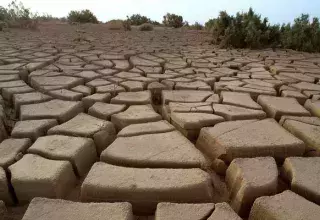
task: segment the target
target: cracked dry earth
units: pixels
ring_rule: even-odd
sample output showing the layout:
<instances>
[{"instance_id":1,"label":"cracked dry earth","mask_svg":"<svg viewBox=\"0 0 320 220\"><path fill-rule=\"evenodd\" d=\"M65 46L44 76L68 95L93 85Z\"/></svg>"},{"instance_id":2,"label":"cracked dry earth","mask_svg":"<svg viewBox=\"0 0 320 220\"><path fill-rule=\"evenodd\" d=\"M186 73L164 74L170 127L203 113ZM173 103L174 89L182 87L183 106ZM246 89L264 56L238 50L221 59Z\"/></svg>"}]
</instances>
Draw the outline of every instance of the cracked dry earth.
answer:
<instances>
[{"instance_id":1,"label":"cracked dry earth","mask_svg":"<svg viewBox=\"0 0 320 220\"><path fill-rule=\"evenodd\" d=\"M259 220L320 220L320 54L313 54L281 50L221 50L209 44L210 33L161 29L150 32L133 32L109 31L102 25L86 25L79 27L64 25L42 25L37 32L14 30L0 33L0 87L1 91L0 197L0 219L21 220L78 220L83 219L108 220L236 220L240 219Z\"/></svg>"}]
</instances>

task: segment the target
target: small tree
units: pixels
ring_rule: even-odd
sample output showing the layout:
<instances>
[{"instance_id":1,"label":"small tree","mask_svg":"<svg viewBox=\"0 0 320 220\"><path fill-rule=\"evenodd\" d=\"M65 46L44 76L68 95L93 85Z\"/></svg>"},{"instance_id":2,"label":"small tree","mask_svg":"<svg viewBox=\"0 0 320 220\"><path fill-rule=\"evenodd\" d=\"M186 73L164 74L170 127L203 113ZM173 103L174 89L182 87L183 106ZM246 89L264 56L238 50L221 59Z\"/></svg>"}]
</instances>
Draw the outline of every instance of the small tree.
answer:
<instances>
[{"instance_id":1,"label":"small tree","mask_svg":"<svg viewBox=\"0 0 320 220\"><path fill-rule=\"evenodd\" d=\"M164 17L163 15L163 24L166 26L177 28L179 28L183 26L183 17L178 15L174 14L167 13Z\"/></svg>"},{"instance_id":2,"label":"small tree","mask_svg":"<svg viewBox=\"0 0 320 220\"><path fill-rule=\"evenodd\" d=\"M87 10L75 11L70 11L67 18L69 22L89 23L98 23L98 19L96 17L90 10L86 9Z\"/></svg>"}]
</instances>

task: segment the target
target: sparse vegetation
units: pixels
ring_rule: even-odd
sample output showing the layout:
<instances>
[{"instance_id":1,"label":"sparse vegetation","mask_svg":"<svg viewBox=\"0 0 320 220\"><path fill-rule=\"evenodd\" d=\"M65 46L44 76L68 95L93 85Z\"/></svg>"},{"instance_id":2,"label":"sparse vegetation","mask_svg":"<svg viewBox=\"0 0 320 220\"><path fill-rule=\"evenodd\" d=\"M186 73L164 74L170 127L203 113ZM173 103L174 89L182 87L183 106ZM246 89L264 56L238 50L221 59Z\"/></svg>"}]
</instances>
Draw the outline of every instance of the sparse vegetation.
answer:
<instances>
[{"instance_id":1,"label":"sparse vegetation","mask_svg":"<svg viewBox=\"0 0 320 220\"><path fill-rule=\"evenodd\" d=\"M6 26L12 28L25 28L36 29L38 25L38 15L33 13L32 13L30 9L25 7L20 1L19 3L16 1L12 1L6 8L1 6L0 7L0 21L4 23L3 24L2 26Z\"/></svg>"},{"instance_id":2,"label":"sparse vegetation","mask_svg":"<svg viewBox=\"0 0 320 220\"><path fill-rule=\"evenodd\" d=\"M199 23L200 22L195 22L194 24L189 26L189 29L194 30L200 30L204 29L204 26Z\"/></svg>"},{"instance_id":3,"label":"sparse vegetation","mask_svg":"<svg viewBox=\"0 0 320 220\"><path fill-rule=\"evenodd\" d=\"M139 26L147 23L158 26L159 25L161 24L158 21L154 21L149 18L145 16L139 15L141 14L135 14L130 16L127 16L127 21L129 21L131 25Z\"/></svg>"},{"instance_id":4,"label":"sparse vegetation","mask_svg":"<svg viewBox=\"0 0 320 220\"><path fill-rule=\"evenodd\" d=\"M131 23L128 19L124 21L123 22L123 27L125 31L131 31Z\"/></svg>"},{"instance_id":5,"label":"sparse vegetation","mask_svg":"<svg viewBox=\"0 0 320 220\"><path fill-rule=\"evenodd\" d=\"M87 10L75 11L70 11L67 18L69 22L87 23L99 23L97 18L96 17L90 10L86 9Z\"/></svg>"},{"instance_id":6,"label":"sparse vegetation","mask_svg":"<svg viewBox=\"0 0 320 220\"><path fill-rule=\"evenodd\" d=\"M152 31L153 29L153 25L149 23L146 23L141 25L139 27L140 32L141 31Z\"/></svg>"},{"instance_id":7,"label":"sparse vegetation","mask_svg":"<svg viewBox=\"0 0 320 220\"><path fill-rule=\"evenodd\" d=\"M184 17L174 14L167 13L164 17L163 15L163 24L166 26L170 27L179 28L183 26L184 25L183 18Z\"/></svg>"}]
</instances>

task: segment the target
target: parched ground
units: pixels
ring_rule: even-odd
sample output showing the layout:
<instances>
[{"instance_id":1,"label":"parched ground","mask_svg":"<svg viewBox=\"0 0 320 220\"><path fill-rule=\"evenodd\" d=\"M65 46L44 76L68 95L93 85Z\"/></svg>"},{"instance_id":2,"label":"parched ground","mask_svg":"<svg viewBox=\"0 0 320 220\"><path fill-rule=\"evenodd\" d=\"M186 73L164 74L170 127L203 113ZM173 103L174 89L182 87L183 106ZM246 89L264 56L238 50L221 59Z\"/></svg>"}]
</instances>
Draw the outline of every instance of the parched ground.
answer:
<instances>
[{"instance_id":1,"label":"parched ground","mask_svg":"<svg viewBox=\"0 0 320 220\"><path fill-rule=\"evenodd\" d=\"M269 220L297 219L318 220L320 215L320 55L286 50L232 50L220 49L210 44L211 33L178 29L158 28L150 32L111 30L105 25L77 25L41 23L38 31L20 30L6 30L0 33L0 88L1 94L0 117L0 219L47 220L69 219L164 220L211 220L230 219Z\"/></svg>"}]
</instances>

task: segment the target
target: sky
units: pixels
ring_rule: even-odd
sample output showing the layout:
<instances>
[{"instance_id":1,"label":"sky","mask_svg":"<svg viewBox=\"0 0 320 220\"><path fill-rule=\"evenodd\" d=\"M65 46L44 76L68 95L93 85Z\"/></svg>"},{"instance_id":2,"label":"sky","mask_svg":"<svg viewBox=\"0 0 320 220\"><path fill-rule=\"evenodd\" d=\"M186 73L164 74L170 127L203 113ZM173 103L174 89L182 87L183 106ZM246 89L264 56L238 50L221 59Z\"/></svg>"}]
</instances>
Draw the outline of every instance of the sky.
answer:
<instances>
[{"instance_id":1,"label":"sky","mask_svg":"<svg viewBox=\"0 0 320 220\"><path fill-rule=\"evenodd\" d=\"M107 21L113 19L124 19L127 15L138 14L145 15L153 20L162 21L162 16L168 12L182 15L190 24L197 21L203 24L209 19L218 16L219 11L225 10L230 14L234 14L239 11L247 11L250 6L258 13L264 17L268 17L271 23L284 23L291 22L302 13L307 13L314 17L320 17L320 0L20 0L26 7L31 8L33 12L46 13L50 14L56 17L65 17L70 10L76 10L89 9L95 14L100 21ZM0 6L6 6L13 0L0 0Z\"/></svg>"}]
</instances>

